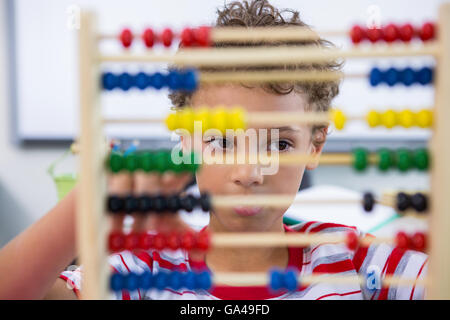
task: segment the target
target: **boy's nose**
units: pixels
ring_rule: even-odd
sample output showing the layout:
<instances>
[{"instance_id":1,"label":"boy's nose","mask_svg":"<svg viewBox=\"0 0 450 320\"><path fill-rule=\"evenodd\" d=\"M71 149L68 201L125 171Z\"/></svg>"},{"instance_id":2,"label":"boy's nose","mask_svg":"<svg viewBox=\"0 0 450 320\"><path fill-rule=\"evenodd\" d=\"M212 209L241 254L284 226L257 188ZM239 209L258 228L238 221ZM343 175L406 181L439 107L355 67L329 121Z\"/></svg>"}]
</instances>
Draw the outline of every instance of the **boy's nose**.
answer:
<instances>
[{"instance_id":1,"label":"boy's nose","mask_svg":"<svg viewBox=\"0 0 450 320\"><path fill-rule=\"evenodd\" d=\"M260 185L263 183L263 175L261 174L261 170L259 165L245 164L235 165L232 172L232 179L234 183L244 188L248 188Z\"/></svg>"}]
</instances>

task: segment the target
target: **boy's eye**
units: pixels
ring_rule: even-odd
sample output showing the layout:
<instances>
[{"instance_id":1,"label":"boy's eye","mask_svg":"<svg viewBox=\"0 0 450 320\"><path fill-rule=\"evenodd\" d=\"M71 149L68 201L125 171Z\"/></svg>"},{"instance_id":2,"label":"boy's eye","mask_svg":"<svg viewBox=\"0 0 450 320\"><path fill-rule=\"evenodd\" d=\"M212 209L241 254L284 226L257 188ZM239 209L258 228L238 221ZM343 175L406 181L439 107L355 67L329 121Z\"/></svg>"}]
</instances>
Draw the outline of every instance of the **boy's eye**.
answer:
<instances>
[{"instance_id":1,"label":"boy's eye","mask_svg":"<svg viewBox=\"0 0 450 320\"><path fill-rule=\"evenodd\" d=\"M291 147L292 149L292 145L290 142L283 140L279 140L281 141L275 141L271 143L269 147L269 151L274 151L283 152L288 151Z\"/></svg>"},{"instance_id":2,"label":"boy's eye","mask_svg":"<svg viewBox=\"0 0 450 320\"><path fill-rule=\"evenodd\" d=\"M212 137L208 139L207 142L211 147L218 149L225 149L229 150L233 149L233 143L226 139L221 137Z\"/></svg>"}]
</instances>

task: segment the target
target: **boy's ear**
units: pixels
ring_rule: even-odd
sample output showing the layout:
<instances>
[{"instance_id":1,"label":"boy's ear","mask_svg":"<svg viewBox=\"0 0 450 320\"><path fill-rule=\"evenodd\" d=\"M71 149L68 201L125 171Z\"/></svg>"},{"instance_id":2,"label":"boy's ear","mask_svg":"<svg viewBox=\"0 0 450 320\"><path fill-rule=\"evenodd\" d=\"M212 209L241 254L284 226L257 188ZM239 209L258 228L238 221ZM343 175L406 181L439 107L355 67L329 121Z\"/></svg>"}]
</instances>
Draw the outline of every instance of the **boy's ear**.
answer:
<instances>
[{"instance_id":1,"label":"boy's ear","mask_svg":"<svg viewBox=\"0 0 450 320\"><path fill-rule=\"evenodd\" d=\"M306 168L308 170L313 170L317 167L319 163L319 159L325 144L326 135L328 130L328 128L324 128L316 133L318 135L314 137L313 136L313 141L311 141L310 146L310 155L317 157L316 160L311 162L307 163Z\"/></svg>"}]
</instances>

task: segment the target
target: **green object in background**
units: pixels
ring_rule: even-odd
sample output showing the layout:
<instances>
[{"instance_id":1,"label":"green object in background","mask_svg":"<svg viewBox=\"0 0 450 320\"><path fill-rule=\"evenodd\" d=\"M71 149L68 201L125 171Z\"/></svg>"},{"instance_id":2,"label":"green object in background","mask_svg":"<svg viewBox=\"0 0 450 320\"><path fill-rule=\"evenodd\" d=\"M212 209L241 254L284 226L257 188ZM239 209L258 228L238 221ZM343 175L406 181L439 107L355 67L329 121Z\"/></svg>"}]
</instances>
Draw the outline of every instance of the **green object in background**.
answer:
<instances>
[{"instance_id":1,"label":"green object in background","mask_svg":"<svg viewBox=\"0 0 450 320\"><path fill-rule=\"evenodd\" d=\"M54 172L55 166L65 159L71 151L69 149L59 158L50 165L47 171L52 178L55 184L57 190L58 200L59 201L65 197L73 188L76 184L77 180L75 174L65 174L55 175Z\"/></svg>"}]
</instances>

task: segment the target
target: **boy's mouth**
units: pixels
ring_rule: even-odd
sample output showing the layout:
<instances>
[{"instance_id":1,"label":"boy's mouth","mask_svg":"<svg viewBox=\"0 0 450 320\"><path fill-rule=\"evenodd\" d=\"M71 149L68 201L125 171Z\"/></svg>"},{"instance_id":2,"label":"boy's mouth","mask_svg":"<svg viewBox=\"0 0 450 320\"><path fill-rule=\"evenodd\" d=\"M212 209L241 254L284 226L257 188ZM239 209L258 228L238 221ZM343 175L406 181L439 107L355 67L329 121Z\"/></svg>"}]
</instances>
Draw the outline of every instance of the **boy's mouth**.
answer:
<instances>
[{"instance_id":1,"label":"boy's mouth","mask_svg":"<svg viewBox=\"0 0 450 320\"><path fill-rule=\"evenodd\" d=\"M247 217L256 215L262 211L262 208L260 207L246 207L238 206L240 207L235 207L233 208L234 212L241 216L245 216Z\"/></svg>"}]
</instances>

